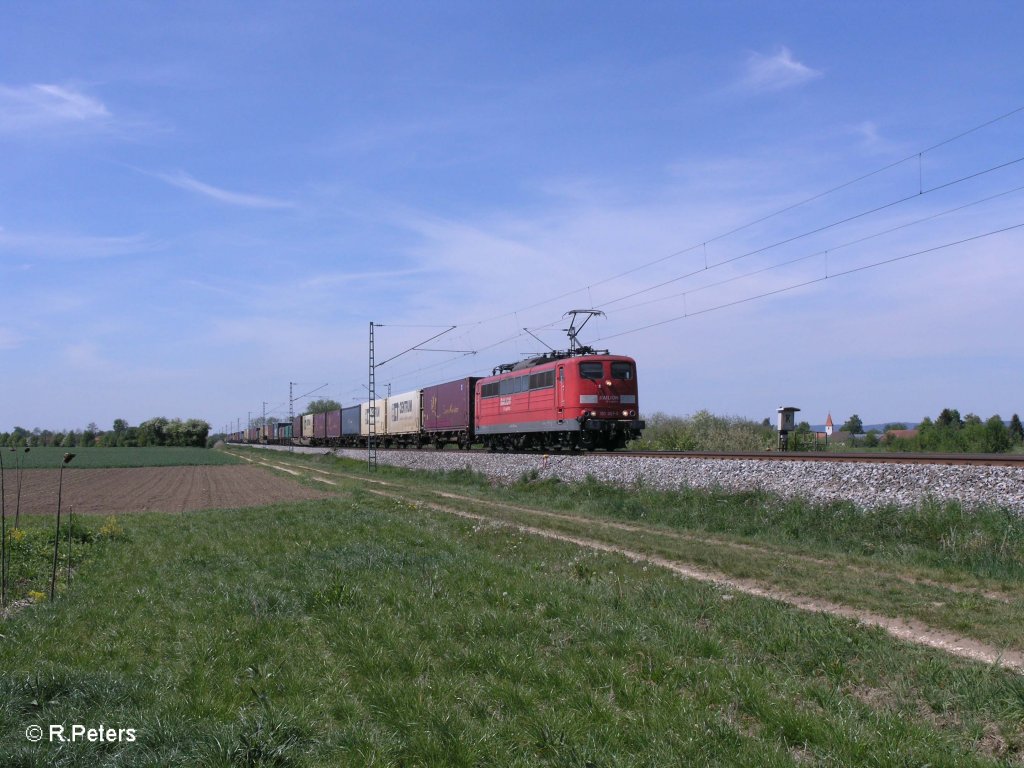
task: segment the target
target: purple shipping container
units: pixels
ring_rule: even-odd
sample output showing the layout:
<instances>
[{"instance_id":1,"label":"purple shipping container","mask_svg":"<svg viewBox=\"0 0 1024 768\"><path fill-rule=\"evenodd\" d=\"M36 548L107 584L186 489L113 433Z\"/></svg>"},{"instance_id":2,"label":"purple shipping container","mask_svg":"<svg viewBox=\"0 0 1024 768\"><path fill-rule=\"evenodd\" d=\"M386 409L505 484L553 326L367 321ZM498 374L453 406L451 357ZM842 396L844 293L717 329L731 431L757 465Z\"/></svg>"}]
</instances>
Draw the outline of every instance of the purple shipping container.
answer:
<instances>
[{"instance_id":1,"label":"purple shipping container","mask_svg":"<svg viewBox=\"0 0 1024 768\"><path fill-rule=\"evenodd\" d=\"M342 433L341 428L341 410L336 410L327 412L326 417L326 436L328 439L335 438L340 438Z\"/></svg>"},{"instance_id":2,"label":"purple shipping container","mask_svg":"<svg viewBox=\"0 0 1024 768\"><path fill-rule=\"evenodd\" d=\"M423 427L426 432L458 431L470 429L473 422L475 384L479 377L471 377L425 388L422 397Z\"/></svg>"},{"instance_id":3,"label":"purple shipping container","mask_svg":"<svg viewBox=\"0 0 1024 768\"><path fill-rule=\"evenodd\" d=\"M358 436L360 433L360 405L346 407L341 410L342 428L342 436Z\"/></svg>"},{"instance_id":4,"label":"purple shipping container","mask_svg":"<svg viewBox=\"0 0 1024 768\"><path fill-rule=\"evenodd\" d=\"M297 438L302 436L302 415L293 418L292 423L292 436Z\"/></svg>"},{"instance_id":5,"label":"purple shipping container","mask_svg":"<svg viewBox=\"0 0 1024 768\"><path fill-rule=\"evenodd\" d=\"M327 413L317 413L313 415L313 438L324 439L326 438L326 427Z\"/></svg>"}]
</instances>

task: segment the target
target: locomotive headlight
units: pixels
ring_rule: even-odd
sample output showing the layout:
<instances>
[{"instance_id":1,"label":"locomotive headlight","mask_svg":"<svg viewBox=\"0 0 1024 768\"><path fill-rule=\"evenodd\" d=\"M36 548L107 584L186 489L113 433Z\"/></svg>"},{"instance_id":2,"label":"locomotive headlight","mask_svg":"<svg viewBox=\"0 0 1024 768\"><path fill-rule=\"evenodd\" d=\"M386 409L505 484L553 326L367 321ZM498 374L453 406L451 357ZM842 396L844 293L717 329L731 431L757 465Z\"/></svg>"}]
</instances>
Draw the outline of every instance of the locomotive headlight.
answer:
<instances>
[{"instance_id":1,"label":"locomotive headlight","mask_svg":"<svg viewBox=\"0 0 1024 768\"><path fill-rule=\"evenodd\" d=\"M624 417L628 417L629 415L629 411L627 410L623 410L622 412L622 416Z\"/></svg>"},{"instance_id":2,"label":"locomotive headlight","mask_svg":"<svg viewBox=\"0 0 1024 768\"><path fill-rule=\"evenodd\" d=\"M605 380L605 385L609 387L612 385L612 381L610 380Z\"/></svg>"},{"instance_id":3,"label":"locomotive headlight","mask_svg":"<svg viewBox=\"0 0 1024 768\"><path fill-rule=\"evenodd\" d=\"M630 410L630 415L631 417L635 417L637 415L635 410Z\"/></svg>"}]
</instances>

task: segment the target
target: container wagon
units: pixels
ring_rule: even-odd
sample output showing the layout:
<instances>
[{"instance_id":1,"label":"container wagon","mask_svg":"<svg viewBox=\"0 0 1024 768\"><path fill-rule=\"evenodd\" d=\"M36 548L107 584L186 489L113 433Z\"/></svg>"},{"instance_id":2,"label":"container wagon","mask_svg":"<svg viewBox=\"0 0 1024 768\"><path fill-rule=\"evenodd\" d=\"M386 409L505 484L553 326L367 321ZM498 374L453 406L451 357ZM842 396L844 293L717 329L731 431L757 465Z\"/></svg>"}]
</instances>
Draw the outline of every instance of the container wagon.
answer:
<instances>
[{"instance_id":1,"label":"container wagon","mask_svg":"<svg viewBox=\"0 0 1024 768\"><path fill-rule=\"evenodd\" d=\"M356 405L341 409L341 436L342 444L346 446L357 447L363 444L360 437L360 418L361 406Z\"/></svg>"},{"instance_id":2,"label":"container wagon","mask_svg":"<svg viewBox=\"0 0 1024 768\"><path fill-rule=\"evenodd\" d=\"M479 377L468 377L458 380L424 388L422 392L422 427L425 442L431 443L438 449L443 449L448 443L454 443L461 449L468 449L474 441L475 387Z\"/></svg>"},{"instance_id":3,"label":"container wagon","mask_svg":"<svg viewBox=\"0 0 1024 768\"><path fill-rule=\"evenodd\" d=\"M387 423L385 432L388 445L421 447L423 443L421 432L421 390L414 390L386 398Z\"/></svg>"},{"instance_id":4,"label":"container wagon","mask_svg":"<svg viewBox=\"0 0 1024 768\"><path fill-rule=\"evenodd\" d=\"M370 436L370 409L373 408L374 420L374 432L378 444L386 445L387 427L386 399L377 399L370 403L361 403L360 408L360 435L364 443Z\"/></svg>"}]
</instances>

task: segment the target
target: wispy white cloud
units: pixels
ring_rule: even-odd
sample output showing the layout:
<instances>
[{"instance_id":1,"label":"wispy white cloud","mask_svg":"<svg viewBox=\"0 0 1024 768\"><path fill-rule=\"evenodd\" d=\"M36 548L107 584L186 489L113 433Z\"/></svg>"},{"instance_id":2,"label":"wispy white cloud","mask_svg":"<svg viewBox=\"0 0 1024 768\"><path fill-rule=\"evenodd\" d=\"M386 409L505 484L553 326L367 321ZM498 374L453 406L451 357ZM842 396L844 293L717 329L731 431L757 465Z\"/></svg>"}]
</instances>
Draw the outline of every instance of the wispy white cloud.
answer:
<instances>
[{"instance_id":1,"label":"wispy white cloud","mask_svg":"<svg viewBox=\"0 0 1024 768\"><path fill-rule=\"evenodd\" d=\"M13 232L0 228L0 252L26 253L55 260L70 261L105 258L127 255L153 250L156 244L144 235L110 236L99 236L53 233L37 233Z\"/></svg>"},{"instance_id":2,"label":"wispy white cloud","mask_svg":"<svg viewBox=\"0 0 1024 768\"><path fill-rule=\"evenodd\" d=\"M172 174L155 174L158 178L171 185L200 195L224 204L242 207L264 209L287 209L296 207L295 203L278 198L234 192L207 184L196 179L183 171L179 171Z\"/></svg>"},{"instance_id":3,"label":"wispy white cloud","mask_svg":"<svg viewBox=\"0 0 1024 768\"><path fill-rule=\"evenodd\" d=\"M102 102L71 87L51 84L34 84L29 86L15 87L0 85L0 132L20 132L71 127L103 126L112 120L112 114Z\"/></svg>"},{"instance_id":4,"label":"wispy white cloud","mask_svg":"<svg viewBox=\"0 0 1024 768\"><path fill-rule=\"evenodd\" d=\"M885 137L881 132L877 123L869 119L851 127L850 132L859 139L861 148L866 154L873 155L885 154L906 151L894 142Z\"/></svg>"},{"instance_id":5,"label":"wispy white cloud","mask_svg":"<svg viewBox=\"0 0 1024 768\"><path fill-rule=\"evenodd\" d=\"M795 87L821 77L823 73L810 67L795 59L788 48L783 47L774 55L767 55L755 52L750 54L746 62L745 71L740 83L742 88L753 91L777 91Z\"/></svg>"}]
</instances>

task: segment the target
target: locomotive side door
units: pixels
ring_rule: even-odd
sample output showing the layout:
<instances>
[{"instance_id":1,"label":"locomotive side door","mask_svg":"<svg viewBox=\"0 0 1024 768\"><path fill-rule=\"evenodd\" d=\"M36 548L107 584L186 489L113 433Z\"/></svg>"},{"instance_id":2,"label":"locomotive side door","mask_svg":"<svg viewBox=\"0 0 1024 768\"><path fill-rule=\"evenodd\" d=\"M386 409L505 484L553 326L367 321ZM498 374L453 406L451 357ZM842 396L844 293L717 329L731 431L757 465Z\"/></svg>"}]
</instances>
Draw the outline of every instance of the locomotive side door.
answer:
<instances>
[{"instance_id":1,"label":"locomotive side door","mask_svg":"<svg viewBox=\"0 0 1024 768\"><path fill-rule=\"evenodd\" d=\"M557 415L559 419L564 418L565 396L565 369L564 365L557 366L556 393Z\"/></svg>"}]
</instances>

